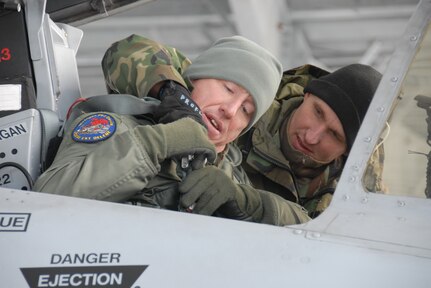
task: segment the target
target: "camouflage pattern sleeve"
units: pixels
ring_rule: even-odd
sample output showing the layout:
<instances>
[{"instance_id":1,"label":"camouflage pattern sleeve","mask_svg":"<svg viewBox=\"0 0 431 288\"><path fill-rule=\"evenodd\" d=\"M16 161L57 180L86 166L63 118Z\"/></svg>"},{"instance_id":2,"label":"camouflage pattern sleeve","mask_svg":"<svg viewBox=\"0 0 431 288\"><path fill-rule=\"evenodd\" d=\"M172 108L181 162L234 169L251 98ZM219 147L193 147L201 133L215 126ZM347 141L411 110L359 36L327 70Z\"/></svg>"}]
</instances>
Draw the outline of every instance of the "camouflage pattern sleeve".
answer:
<instances>
[{"instance_id":1,"label":"camouflage pattern sleeve","mask_svg":"<svg viewBox=\"0 0 431 288\"><path fill-rule=\"evenodd\" d=\"M382 193L386 193L387 188L385 186L382 180L384 161L384 148L382 142L375 150L369 159L365 173L364 172L363 184L367 191L376 191Z\"/></svg>"},{"instance_id":2,"label":"camouflage pattern sleeve","mask_svg":"<svg viewBox=\"0 0 431 288\"><path fill-rule=\"evenodd\" d=\"M108 93L131 94L140 97L145 97L153 86L161 81L168 80L173 80L187 87L182 75L183 71L191 64L190 60L174 48L159 43L141 36L133 34L127 38L114 43L107 50L102 60L102 67L107 88Z\"/></svg>"}]
</instances>

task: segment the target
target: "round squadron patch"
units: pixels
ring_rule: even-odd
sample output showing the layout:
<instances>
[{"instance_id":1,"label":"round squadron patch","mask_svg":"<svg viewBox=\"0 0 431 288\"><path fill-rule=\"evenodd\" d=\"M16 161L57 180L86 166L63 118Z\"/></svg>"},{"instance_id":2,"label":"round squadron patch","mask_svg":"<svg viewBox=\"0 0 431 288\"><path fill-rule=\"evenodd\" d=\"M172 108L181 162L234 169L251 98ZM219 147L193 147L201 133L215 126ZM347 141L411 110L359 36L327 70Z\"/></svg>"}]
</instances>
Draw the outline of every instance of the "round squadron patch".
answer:
<instances>
[{"instance_id":1,"label":"round squadron patch","mask_svg":"<svg viewBox=\"0 0 431 288\"><path fill-rule=\"evenodd\" d=\"M103 113L97 113L99 114L94 114L83 119L74 129L72 133L72 139L77 142L90 143L94 143L102 141L107 139L115 133L116 129L116 123L113 117L107 114Z\"/></svg>"}]
</instances>

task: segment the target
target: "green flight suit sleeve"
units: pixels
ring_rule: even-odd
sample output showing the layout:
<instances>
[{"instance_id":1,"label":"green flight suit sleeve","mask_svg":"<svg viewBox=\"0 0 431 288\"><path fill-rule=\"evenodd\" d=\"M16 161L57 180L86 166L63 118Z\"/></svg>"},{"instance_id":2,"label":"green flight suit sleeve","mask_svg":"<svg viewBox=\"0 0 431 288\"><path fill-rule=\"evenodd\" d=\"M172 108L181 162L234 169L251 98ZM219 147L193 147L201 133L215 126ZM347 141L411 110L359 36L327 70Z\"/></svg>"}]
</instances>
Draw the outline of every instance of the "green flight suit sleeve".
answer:
<instances>
[{"instance_id":1,"label":"green flight suit sleeve","mask_svg":"<svg viewBox=\"0 0 431 288\"><path fill-rule=\"evenodd\" d=\"M311 219L308 214L305 208L293 202L287 200L271 192L254 188L244 169L241 165L242 159L242 155L240 149L235 144L231 143L227 152L223 160L219 163L218 167L224 171L237 185L235 196L235 200L224 205L216 211L215 216L223 217L227 218L274 225L281 226L305 223Z\"/></svg>"},{"instance_id":2,"label":"green flight suit sleeve","mask_svg":"<svg viewBox=\"0 0 431 288\"><path fill-rule=\"evenodd\" d=\"M79 124L86 119L97 113L89 113L77 118L65 133L64 137L53 163L48 170L43 173L35 183L34 191L117 202L123 202L143 189L148 183L161 169L160 165L166 159L176 155L192 154L197 151L210 151L215 155L215 147L208 139L206 129L190 118L184 118L168 124L148 125L142 125L132 117L108 113L99 113L112 117L116 122L116 131L108 138L90 143L84 143L74 140L72 136Z\"/></svg>"},{"instance_id":3,"label":"green flight suit sleeve","mask_svg":"<svg viewBox=\"0 0 431 288\"><path fill-rule=\"evenodd\" d=\"M266 191L262 190L258 190L260 199L261 199L263 207L261 215L256 216L260 223L263 223L281 226L299 224L305 223L312 219L308 215L307 210L298 204L287 200L273 193Z\"/></svg>"},{"instance_id":4,"label":"green flight suit sleeve","mask_svg":"<svg viewBox=\"0 0 431 288\"><path fill-rule=\"evenodd\" d=\"M109 93L129 94L141 97L147 96L151 88L156 84L165 80L173 80L187 87L185 82L181 75L186 68L190 65L191 61L175 48L167 46L138 35L133 34L127 38L114 43L107 50L102 60L102 67L107 87Z\"/></svg>"},{"instance_id":5,"label":"green flight suit sleeve","mask_svg":"<svg viewBox=\"0 0 431 288\"><path fill-rule=\"evenodd\" d=\"M308 216L308 212L301 206L293 202L291 202L271 192L262 190L254 189L251 185L239 184L235 197L235 201L231 201L220 208L217 216L225 217L233 219L242 220L279 226L291 225L304 223L312 219Z\"/></svg>"}]
</instances>

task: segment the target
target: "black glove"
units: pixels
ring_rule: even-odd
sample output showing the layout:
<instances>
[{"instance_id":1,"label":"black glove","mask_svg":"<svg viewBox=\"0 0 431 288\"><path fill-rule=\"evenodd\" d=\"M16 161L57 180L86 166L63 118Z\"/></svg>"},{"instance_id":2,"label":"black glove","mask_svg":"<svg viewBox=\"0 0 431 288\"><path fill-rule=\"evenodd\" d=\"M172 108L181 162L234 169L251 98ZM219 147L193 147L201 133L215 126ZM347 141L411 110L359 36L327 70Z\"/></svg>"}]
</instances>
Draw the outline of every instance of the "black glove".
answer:
<instances>
[{"instance_id":1,"label":"black glove","mask_svg":"<svg viewBox=\"0 0 431 288\"><path fill-rule=\"evenodd\" d=\"M235 201L235 195L240 187L227 176L224 171L214 166L207 166L201 169L191 171L179 185L180 197L180 205L194 213L206 215L213 215L216 210L229 201Z\"/></svg>"},{"instance_id":2,"label":"black glove","mask_svg":"<svg viewBox=\"0 0 431 288\"><path fill-rule=\"evenodd\" d=\"M155 120L159 123L170 123L185 117L189 117L196 121L206 128L207 128L202 119L200 108L198 106L190 97L190 92L186 88L179 84L173 81L169 80L164 83L159 92L159 99L161 100L161 104L157 107L154 113Z\"/></svg>"}]
</instances>

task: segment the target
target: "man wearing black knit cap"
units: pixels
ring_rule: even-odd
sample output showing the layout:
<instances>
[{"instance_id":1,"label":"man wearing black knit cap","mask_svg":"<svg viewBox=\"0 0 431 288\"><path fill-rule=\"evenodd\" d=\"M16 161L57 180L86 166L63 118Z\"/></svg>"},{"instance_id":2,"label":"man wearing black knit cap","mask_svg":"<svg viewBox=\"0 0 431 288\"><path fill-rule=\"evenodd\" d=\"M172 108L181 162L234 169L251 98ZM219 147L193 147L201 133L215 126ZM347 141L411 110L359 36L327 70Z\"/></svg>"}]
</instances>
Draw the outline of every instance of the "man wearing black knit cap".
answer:
<instances>
[{"instance_id":1,"label":"man wearing black knit cap","mask_svg":"<svg viewBox=\"0 0 431 288\"><path fill-rule=\"evenodd\" d=\"M312 80L304 89L305 94L309 93L315 95L326 103L338 117L343 127L349 151L352 145L363 119L381 78L381 74L369 66L358 64L353 64L342 68L330 74L317 79Z\"/></svg>"},{"instance_id":2,"label":"man wearing black knit cap","mask_svg":"<svg viewBox=\"0 0 431 288\"><path fill-rule=\"evenodd\" d=\"M248 133L240 138L238 143L244 154L243 167L256 188L273 192L288 200L301 204L307 209L311 218L319 215L329 204L348 155L381 78L381 74L370 66L359 64L352 64L330 73L313 65L307 65L284 72L276 98L272 106ZM369 190L375 189L380 190L382 167L383 145L373 156L374 162L367 169L367 182L363 184Z\"/></svg>"}]
</instances>

